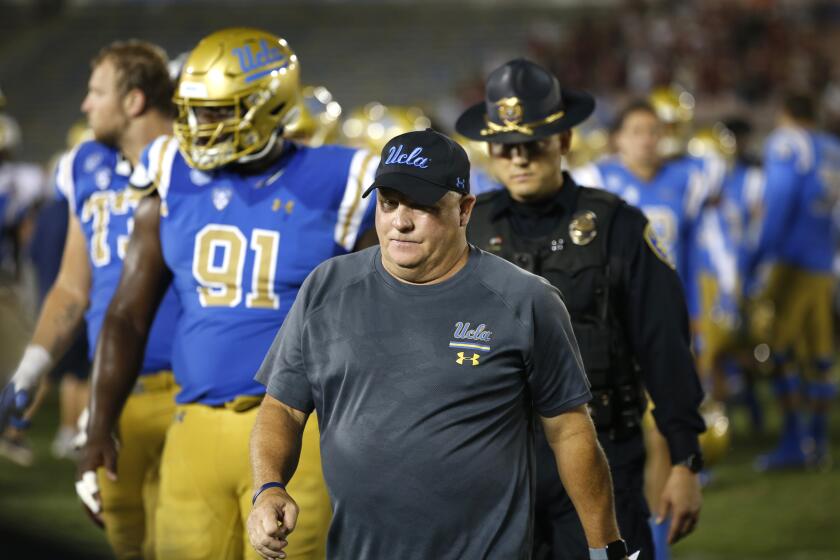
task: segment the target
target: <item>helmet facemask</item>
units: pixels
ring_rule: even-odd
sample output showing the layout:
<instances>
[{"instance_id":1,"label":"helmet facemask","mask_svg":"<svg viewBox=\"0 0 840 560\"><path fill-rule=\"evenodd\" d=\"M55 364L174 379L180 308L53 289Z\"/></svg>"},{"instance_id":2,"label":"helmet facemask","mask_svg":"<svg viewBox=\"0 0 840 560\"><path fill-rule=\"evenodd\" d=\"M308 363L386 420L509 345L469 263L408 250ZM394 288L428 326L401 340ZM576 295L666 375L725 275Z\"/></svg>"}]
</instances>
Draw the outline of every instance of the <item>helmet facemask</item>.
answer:
<instances>
[{"instance_id":1,"label":"helmet facemask","mask_svg":"<svg viewBox=\"0 0 840 560\"><path fill-rule=\"evenodd\" d=\"M243 28L234 28L217 32L206 38L193 50L185 64L174 100L179 112L173 127L182 154L192 167L202 170L211 170L231 163L251 161L262 157L271 152L282 129L295 118L300 93L297 58L283 39L258 30Z\"/></svg>"},{"instance_id":2,"label":"helmet facemask","mask_svg":"<svg viewBox=\"0 0 840 560\"><path fill-rule=\"evenodd\" d=\"M176 98L179 114L174 125L174 131L190 164L198 169L207 170L217 168L262 150L271 139L276 137L275 132L291 119L288 104L282 103L274 107L268 106L273 97L269 91L258 89L242 96L234 96L233 100L211 101Z\"/></svg>"}]
</instances>

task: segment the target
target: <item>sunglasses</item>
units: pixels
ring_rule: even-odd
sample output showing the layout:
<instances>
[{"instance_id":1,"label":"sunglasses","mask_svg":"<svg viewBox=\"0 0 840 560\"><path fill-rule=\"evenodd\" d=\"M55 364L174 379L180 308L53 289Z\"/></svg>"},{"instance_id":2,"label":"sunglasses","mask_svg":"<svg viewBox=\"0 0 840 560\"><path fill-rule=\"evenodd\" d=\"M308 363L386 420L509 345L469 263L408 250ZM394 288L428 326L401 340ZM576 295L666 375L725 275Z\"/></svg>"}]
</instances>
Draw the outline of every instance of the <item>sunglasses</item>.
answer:
<instances>
[{"instance_id":1,"label":"sunglasses","mask_svg":"<svg viewBox=\"0 0 840 560\"><path fill-rule=\"evenodd\" d=\"M491 157L510 159L514 156L514 153L519 156L528 159L536 158L547 153L551 146L551 137L527 142L506 144L489 142L489 153Z\"/></svg>"}]
</instances>

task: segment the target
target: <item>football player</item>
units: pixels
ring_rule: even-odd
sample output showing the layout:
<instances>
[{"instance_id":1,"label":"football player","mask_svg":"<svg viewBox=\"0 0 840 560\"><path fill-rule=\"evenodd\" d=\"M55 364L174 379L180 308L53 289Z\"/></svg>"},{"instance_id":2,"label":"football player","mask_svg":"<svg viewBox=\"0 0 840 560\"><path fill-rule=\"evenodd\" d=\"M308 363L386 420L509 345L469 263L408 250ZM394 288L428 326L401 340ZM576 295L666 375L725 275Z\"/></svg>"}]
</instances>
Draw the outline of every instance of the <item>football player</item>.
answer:
<instances>
[{"instance_id":1,"label":"football player","mask_svg":"<svg viewBox=\"0 0 840 560\"><path fill-rule=\"evenodd\" d=\"M107 45L92 61L88 92L81 106L96 140L82 142L60 159L55 180L59 194L68 200L70 218L60 272L44 303L35 331L13 378L2 393L3 420L24 410L37 383L66 352L83 320L87 320L89 349L94 353L107 307L124 264L127 243L139 197L126 187L133 168L138 164L143 147L157 136L170 132L174 109L172 101L173 84L167 72L166 56L158 46L136 40ZM174 410L173 398L175 388L170 364L173 330L180 309L172 291L165 298L136 357L136 366L140 375L127 390L131 395L113 432L119 436L121 451L119 462L111 466L110 477L92 470L80 484L80 492L94 520L104 524L110 544L119 558L150 557L160 455L166 428ZM86 489L98 487L95 498Z\"/></svg>"},{"instance_id":2,"label":"football player","mask_svg":"<svg viewBox=\"0 0 840 560\"><path fill-rule=\"evenodd\" d=\"M830 375L834 361L832 304L835 285L832 269L835 233L832 218L840 193L840 141L816 129L816 109L814 101L806 95L792 94L786 97L778 118L778 126L766 141L764 159L766 179L765 194L765 217L756 251L744 259L745 276L750 278L761 261L773 261L773 266L763 297L774 303L775 317L770 344L777 369L774 386L783 411L783 428L778 448L756 459L757 470L804 466L828 459L828 408L837 391ZM800 415L807 403L811 419L806 426Z\"/></svg>"},{"instance_id":3,"label":"football player","mask_svg":"<svg viewBox=\"0 0 840 560\"><path fill-rule=\"evenodd\" d=\"M20 147L21 131L18 122L9 114L0 112L0 375L4 376L13 369L31 329L30 319L24 305L26 296L21 289L21 257L35 224L35 210L45 197L45 178L42 169L37 165L16 161L13 153ZM31 447L24 434L28 424L21 418L17 418L14 426L4 429L0 424L0 455L22 466L32 465L34 457ZM6 102L5 97L0 90L0 110L4 109Z\"/></svg>"},{"instance_id":4,"label":"football player","mask_svg":"<svg viewBox=\"0 0 840 560\"><path fill-rule=\"evenodd\" d=\"M695 327L700 314L700 299L692 268L693 252L700 234L700 217L710 189L719 182L724 166L685 156L673 157L673 144L666 141L664 122L651 103L642 100L629 103L620 113L613 126L612 135L617 154L603 158L592 164L578 168L574 173L574 178L583 184L601 187L620 196L643 211L655 232L659 247L677 271L683 283L690 316ZM646 422L646 441L649 457L646 472L646 492L654 517L670 462L664 440L656 431L654 423L649 418ZM667 559L667 522L652 524L657 560Z\"/></svg>"},{"instance_id":5,"label":"football player","mask_svg":"<svg viewBox=\"0 0 840 560\"><path fill-rule=\"evenodd\" d=\"M361 197L377 166L379 159L366 151L337 146L305 147L283 138L284 127L295 120L299 97L299 62L286 41L270 33L248 27L221 30L204 38L188 56L174 97L179 111L172 137L161 137L147 148L131 183L152 193L138 207L127 263L106 319L96 359L89 436L80 470L81 474L103 465L112 470L117 450L110 435L137 372L137 363L153 312L166 288L173 285L184 310L174 334L173 370L181 390L176 398L177 410L167 435L161 466L161 489L156 531L158 559L226 558L258 557L242 534L252 501L252 480L248 459L248 440L265 388L253 378L308 273L327 258L354 250L371 238L374 204ZM290 485L303 513L285 551L290 558L323 558L331 508L321 472L317 422L312 418L303 434L301 459Z\"/></svg>"}]
</instances>

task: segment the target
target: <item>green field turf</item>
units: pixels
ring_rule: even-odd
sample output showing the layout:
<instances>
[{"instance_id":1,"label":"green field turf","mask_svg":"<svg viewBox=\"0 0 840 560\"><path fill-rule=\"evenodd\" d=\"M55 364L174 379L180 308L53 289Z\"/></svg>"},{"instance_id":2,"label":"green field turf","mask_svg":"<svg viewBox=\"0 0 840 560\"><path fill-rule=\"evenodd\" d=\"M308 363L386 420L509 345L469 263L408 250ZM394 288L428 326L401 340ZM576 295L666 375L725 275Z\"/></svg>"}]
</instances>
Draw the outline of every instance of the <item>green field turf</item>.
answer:
<instances>
[{"instance_id":1,"label":"green field turf","mask_svg":"<svg viewBox=\"0 0 840 560\"><path fill-rule=\"evenodd\" d=\"M737 559L840 560L840 470L837 466L826 472L790 472L759 476L751 470L753 456L773 445L771 436L750 436L741 415L735 415L736 436L732 451L722 465L715 469L712 483L705 491L704 509L698 531L674 549L674 558L678 560ZM57 420L55 397L48 403L31 431L37 455L33 468L21 468L0 458L0 526L8 533L22 531L53 542L68 550L82 550L86 559L108 558L108 550L103 534L84 515L73 491L74 467L70 462L54 460L48 450ZM833 455L840 461L840 413L833 416ZM769 425L771 433L777 426L776 419L771 415ZM3 559L15 557L0 554ZM24 554L20 558L33 558Z\"/></svg>"}]
</instances>

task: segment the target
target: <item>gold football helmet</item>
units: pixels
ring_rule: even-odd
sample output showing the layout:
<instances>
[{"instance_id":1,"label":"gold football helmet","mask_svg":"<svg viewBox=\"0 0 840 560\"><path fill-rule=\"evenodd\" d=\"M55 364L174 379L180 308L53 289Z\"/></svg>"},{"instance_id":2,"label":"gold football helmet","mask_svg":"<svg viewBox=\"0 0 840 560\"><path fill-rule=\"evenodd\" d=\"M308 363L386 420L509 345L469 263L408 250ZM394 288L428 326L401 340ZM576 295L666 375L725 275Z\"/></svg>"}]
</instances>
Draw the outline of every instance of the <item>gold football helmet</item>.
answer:
<instances>
[{"instance_id":1,"label":"gold football helmet","mask_svg":"<svg viewBox=\"0 0 840 560\"><path fill-rule=\"evenodd\" d=\"M302 89L299 111L296 119L285 127L284 136L311 146L318 146L336 141L339 129L339 120L342 113L342 109L339 103L335 101L331 93L325 86L306 86Z\"/></svg>"},{"instance_id":2,"label":"gold football helmet","mask_svg":"<svg viewBox=\"0 0 840 560\"><path fill-rule=\"evenodd\" d=\"M352 111L342 126L342 132L348 144L360 148L366 148L375 153L379 153L388 141L395 136L410 131L424 130L431 126L431 121L421 108L409 106L386 106L377 102L373 102Z\"/></svg>"},{"instance_id":3,"label":"gold football helmet","mask_svg":"<svg viewBox=\"0 0 840 560\"><path fill-rule=\"evenodd\" d=\"M704 458L704 462L707 467L719 462L729 450L731 437L729 420L721 403L712 400L708 400L701 404L700 410L706 425L706 431L699 436L699 441Z\"/></svg>"},{"instance_id":4,"label":"gold football helmet","mask_svg":"<svg viewBox=\"0 0 840 560\"><path fill-rule=\"evenodd\" d=\"M17 120L7 114L0 113L0 152L13 151L20 147L21 140L21 130Z\"/></svg>"},{"instance_id":5,"label":"gold football helmet","mask_svg":"<svg viewBox=\"0 0 840 560\"><path fill-rule=\"evenodd\" d=\"M67 132L66 139L66 145L68 149L71 149L83 141L94 139L93 132L89 127L85 119L80 119L73 123Z\"/></svg>"},{"instance_id":6,"label":"gold football helmet","mask_svg":"<svg viewBox=\"0 0 840 560\"><path fill-rule=\"evenodd\" d=\"M589 128L581 126L580 130L576 129L573 131L569 153L565 156L570 168L576 168L597 160L609 151L609 134L607 130L601 127Z\"/></svg>"},{"instance_id":7,"label":"gold football helmet","mask_svg":"<svg viewBox=\"0 0 840 560\"><path fill-rule=\"evenodd\" d=\"M660 150L663 156L670 157L677 155L683 152L689 137L692 124L694 118L695 100L693 95L681 87L676 85L657 88L650 94L648 100L659 118L664 124L664 133L660 146Z\"/></svg>"},{"instance_id":8,"label":"gold football helmet","mask_svg":"<svg viewBox=\"0 0 840 560\"><path fill-rule=\"evenodd\" d=\"M736 140L734 134L721 123L717 123L711 127L706 127L699 130L688 140L687 150L689 155L700 158L715 156L720 156L730 162L734 157L736 152Z\"/></svg>"},{"instance_id":9,"label":"gold football helmet","mask_svg":"<svg viewBox=\"0 0 840 560\"><path fill-rule=\"evenodd\" d=\"M271 151L283 126L294 120L299 108L299 64L297 58L285 40L265 31L248 28L230 28L213 33L200 41L185 61L174 99L179 113L174 125L174 133L182 153L190 165L201 170L213 169L235 161L246 162L260 158Z\"/></svg>"},{"instance_id":10,"label":"gold football helmet","mask_svg":"<svg viewBox=\"0 0 840 560\"><path fill-rule=\"evenodd\" d=\"M487 142L472 140L456 132L452 134L451 138L464 148L467 153L472 168L481 169L489 173L490 168L490 156Z\"/></svg>"}]
</instances>

